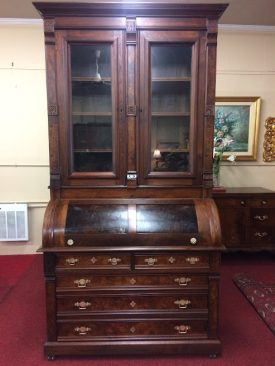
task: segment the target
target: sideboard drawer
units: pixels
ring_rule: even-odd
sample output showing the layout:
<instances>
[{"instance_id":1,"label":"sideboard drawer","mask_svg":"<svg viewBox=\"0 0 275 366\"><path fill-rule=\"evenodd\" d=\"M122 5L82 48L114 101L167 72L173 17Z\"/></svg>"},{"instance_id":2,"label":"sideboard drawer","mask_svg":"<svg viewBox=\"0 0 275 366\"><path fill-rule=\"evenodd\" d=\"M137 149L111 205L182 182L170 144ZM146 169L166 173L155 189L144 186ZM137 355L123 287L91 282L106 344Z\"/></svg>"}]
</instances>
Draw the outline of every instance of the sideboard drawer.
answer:
<instances>
[{"instance_id":1,"label":"sideboard drawer","mask_svg":"<svg viewBox=\"0 0 275 366\"><path fill-rule=\"evenodd\" d=\"M249 202L249 206L251 207L266 208L270 208L275 207L275 198L272 198L264 197L262 198L256 198L248 200Z\"/></svg>"},{"instance_id":2,"label":"sideboard drawer","mask_svg":"<svg viewBox=\"0 0 275 366\"><path fill-rule=\"evenodd\" d=\"M252 230L249 231L249 240L254 243L263 243L263 244L272 242L274 240L274 236L273 231L275 230L270 227L264 227L264 226L260 228L255 227L250 229Z\"/></svg>"},{"instance_id":3,"label":"sideboard drawer","mask_svg":"<svg viewBox=\"0 0 275 366\"><path fill-rule=\"evenodd\" d=\"M177 273L170 275L138 275L134 274L130 275L120 275L122 276L114 275L93 275L86 272L79 274L66 274L57 276L57 290L60 291L65 290L86 289L111 289L128 288L132 289L149 288L164 288L199 289L208 289L208 276L182 273Z\"/></svg>"},{"instance_id":4,"label":"sideboard drawer","mask_svg":"<svg viewBox=\"0 0 275 366\"><path fill-rule=\"evenodd\" d=\"M207 310L208 298L206 294L192 294L188 293L180 294L165 294L147 295L143 293L142 294L120 295L93 296L87 295L70 296L61 294L57 296L57 311L59 315L66 313L93 313L118 311L137 312L148 311L152 312L156 311L183 312L195 310L205 311Z\"/></svg>"},{"instance_id":5,"label":"sideboard drawer","mask_svg":"<svg viewBox=\"0 0 275 366\"><path fill-rule=\"evenodd\" d=\"M172 270L178 269L189 268L187 269L196 268L200 268L209 269L209 258L208 254L196 253L197 252L192 252L184 254L176 254L168 255L170 254L146 255L135 255L135 269L142 269L174 269Z\"/></svg>"},{"instance_id":6,"label":"sideboard drawer","mask_svg":"<svg viewBox=\"0 0 275 366\"><path fill-rule=\"evenodd\" d=\"M191 338L195 336L207 337L207 319L192 320L179 318L181 319L171 319L167 320L163 319L151 320L139 320L131 321L123 320L111 321L105 320L86 321L80 320L68 321L58 320L58 340L68 339L67 340L81 341L95 338L97 339L106 337L110 338L128 337L132 337L134 338L139 336L148 337L156 337L165 336Z\"/></svg>"},{"instance_id":7,"label":"sideboard drawer","mask_svg":"<svg viewBox=\"0 0 275 366\"><path fill-rule=\"evenodd\" d=\"M256 225L257 227L264 226L275 225L275 208L271 209L265 208L267 209L259 208L252 208L250 212L250 222L252 225L252 226Z\"/></svg>"}]
</instances>

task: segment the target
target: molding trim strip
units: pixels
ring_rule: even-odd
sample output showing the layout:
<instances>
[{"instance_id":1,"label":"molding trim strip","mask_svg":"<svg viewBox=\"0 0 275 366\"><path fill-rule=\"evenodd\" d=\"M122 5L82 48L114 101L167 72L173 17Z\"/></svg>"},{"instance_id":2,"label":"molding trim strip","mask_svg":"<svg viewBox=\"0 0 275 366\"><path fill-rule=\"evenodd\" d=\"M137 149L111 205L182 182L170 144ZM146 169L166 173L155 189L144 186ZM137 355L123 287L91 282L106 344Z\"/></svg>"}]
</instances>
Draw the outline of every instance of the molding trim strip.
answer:
<instances>
[{"instance_id":1,"label":"molding trim strip","mask_svg":"<svg viewBox=\"0 0 275 366\"><path fill-rule=\"evenodd\" d=\"M229 24L219 24L218 27L219 31L230 32L256 32L275 33L275 26L253 25L230 24ZM42 19L30 18L32 19L24 18L0 18L0 25L34 25L41 26L43 25L43 21Z\"/></svg>"},{"instance_id":2,"label":"molding trim strip","mask_svg":"<svg viewBox=\"0 0 275 366\"><path fill-rule=\"evenodd\" d=\"M49 164L0 164L0 168L30 168L37 167L41 167L45 168L43 167L49 168Z\"/></svg>"},{"instance_id":3,"label":"molding trim strip","mask_svg":"<svg viewBox=\"0 0 275 366\"><path fill-rule=\"evenodd\" d=\"M4 204L6 203L10 203L8 204L13 203L20 204L22 203L27 204L28 208L43 208L47 207L49 201L43 201L39 202L33 201L35 202L18 201L14 202L10 201L4 202L6 201L2 201L0 202Z\"/></svg>"},{"instance_id":4,"label":"molding trim strip","mask_svg":"<svg viewBox=\"0 0 275 366\"><path fill-rule=\"evenodd\" d=\"M43 26L43 20L41 19L35 19L17 18L0 18L0 25L31 25Z\"/></svg>"},{"instance_id":5,"label":"molding trim strip","mask_svg":"<svg viewBox=\"0 0 275 366\"><path fill-rule=\"evenodd\" d=\"M225 70L219 69L221 70L217 70L217 74L222 75L254 75L265 76L271 76L275 75L275 70L271 71L273 70L267 71L269 70Z\"/></svg>"},{"instance_id":6,"label":"molding trim strip","mask_svg":"<svg viewBox=\"0 0 275 366\"><path fill-rule=\"evenodd\" d=\"M226 32L250 32L275 33L275 26L254 25L250 25L230 24L219 24L218 27L219 31Z\"/></svg>"}]
</instances>

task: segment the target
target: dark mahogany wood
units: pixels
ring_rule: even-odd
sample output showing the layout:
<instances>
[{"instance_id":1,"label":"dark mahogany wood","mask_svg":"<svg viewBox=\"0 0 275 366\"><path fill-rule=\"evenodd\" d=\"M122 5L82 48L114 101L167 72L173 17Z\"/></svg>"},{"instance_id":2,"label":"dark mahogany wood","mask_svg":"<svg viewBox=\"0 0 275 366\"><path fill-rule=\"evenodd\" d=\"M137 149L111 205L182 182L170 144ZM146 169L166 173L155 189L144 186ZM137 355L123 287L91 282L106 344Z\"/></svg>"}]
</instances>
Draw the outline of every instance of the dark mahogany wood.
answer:
<instances>
[{"instance_id":1,"label":"dark mahogany wood","mask_svg":"<svg viewBox=\"0 0 275 366\"><path fill-rule=\"evenodd\" d=\"M217 205L220 217L222 233L223 244L228 251L238 250L251 251L267 250L275 252L275 192L261 187L244 187L242 188L226 188L226 192L214 192L213 196Z\"/></svg>"},{"instance_id":2,"label":"dark mahogany wood","mask_svg":"<svg viewBox=\"0 0 275 366\"><path fill-rule=\"evenodd\" d=\"M45 214L43 233L44 268L46 287L47 338L44 352L50 361L57 355L145 355L201 353L215 355L221 353L221 343L218 337L219 276L220 254L222 249L220 224L217 208L211 196L212 180L212 150L216 63L217 23L227 4L133 3L33 3L44 19L47 77L50 153L50 180L51 198ZM157 45L172 46L177 56L183 52L183 65L176 62L176 71L164 76L162 66L157 63L156 69L151 69L151 47ZM162 151L162 166L153 152L157 147L157 126L152 127L154 118L166 123L166 117L181 125L176 127ZM181 135L180 146L169 145L176 132ZM110 62L104 51L107 47L110 51ZM166 66L168 58L165 54L161 62ZM77 53L78 46L84 46L85 51ZM270 216L269 205L264 214ZM161 105L167 101L168 108Z\"/></svg>"}]
</instances>

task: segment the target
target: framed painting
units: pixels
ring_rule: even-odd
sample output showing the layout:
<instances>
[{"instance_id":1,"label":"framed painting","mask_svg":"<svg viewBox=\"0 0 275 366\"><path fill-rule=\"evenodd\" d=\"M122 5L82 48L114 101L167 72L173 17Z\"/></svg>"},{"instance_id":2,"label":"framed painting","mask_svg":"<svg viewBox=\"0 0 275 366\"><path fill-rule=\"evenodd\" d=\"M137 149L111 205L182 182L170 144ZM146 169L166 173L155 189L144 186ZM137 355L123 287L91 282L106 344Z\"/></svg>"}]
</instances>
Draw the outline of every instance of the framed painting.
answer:
<instances>
[{"instance_id":1,"label":"framed painting","mask_svg":"<svg viewBox=\"0 0 275 366\"><path fill-rule=\"evenodd\" d=\"M260 97L217 97L215 105L214 139L214 145L221 145L223 150L223 160L225 160L231 155L235 155L235 160L256 160L257 156L258 135L260 111Z\"/></svg>"}]
</instances>

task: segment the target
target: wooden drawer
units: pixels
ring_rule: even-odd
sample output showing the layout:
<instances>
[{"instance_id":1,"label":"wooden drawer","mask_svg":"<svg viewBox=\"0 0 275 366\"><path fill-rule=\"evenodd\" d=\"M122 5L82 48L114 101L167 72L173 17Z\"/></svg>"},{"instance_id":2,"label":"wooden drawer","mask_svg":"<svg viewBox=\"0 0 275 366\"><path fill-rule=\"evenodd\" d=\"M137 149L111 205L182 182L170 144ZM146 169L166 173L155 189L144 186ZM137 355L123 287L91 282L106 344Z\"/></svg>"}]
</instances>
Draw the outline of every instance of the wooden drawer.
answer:
<instances>
[{"instance_id":1,"label":"wooden drawer","mask_svg":"<svg viewBox=\"0 0 275 366\"><path fill-rule=\"evenodd\" d=\"M250 210L250 222L252 226L262 227L265 226L274 226L275 224L275 207L274 209L270 209L266 208L266 209L259 208L255 208Z\"/></svg>"},{"instance_id":2,"label":"wooden drawer","mask_svg":"<svg viewBox=\"0 0 275 366\"><path fill-rule=\"evenodd\" d=\"M146 311L146 312L163 311L183 312L193 310L207 310L208 298L206 294L195 294L185 293L183 294L164 294L148 295L144 294L120 295L93 296L81 295L76 296L60 295L57 296L57 309L59 316L62 313L91 313L121 311L139 312Z\"/></svg>"},{"instance_id":3,"label":"wooden drawer","mask_svg":"<svg viewBox=\"0 0 275 366\"><path fill-rule=\"evenodd\" d=\"M274 229L270 227L265 227L263 226L260 228L255 227L250 229L249 234L249 241L255 243L263 244L272 242L273 240L274 242Z\"/></svg>"},{"instance_id":4,"label":"wooden drawer","mask_svg":"<svg viewBox=\"0 0 275 366\"><path fill-rule=\"evenodd\" d=\"M59 320L58 323L58 340L77 340L81 341L95 338L97 339L106 337L111 338L128 337L158 337L165 336L190 338L197 337L207 337L207 319L179 319L163 319L149 320L145 319L132 321L122 320L113 321L103 320L86 321L82 320L67 321Z\"/></svg>"},{"instance_id":5,"label":"wooden drawer","mask_svg":"<svg viewBox=\"0 0 275 366\"><path fill-rule=\"evenodd\" d=\"M208 276L181 273L177 273L170 275L123 275L119 276L115 275L106 275L102 276L98 275L93 275L89 273L82 273L80 274L75 274L57 275L57 290L60 291L64 290L87 289L109 289L130 288L130 289L159 288L206 289L208 288Z\"/></svg>"},{"instance_id":6,"label":"wooden drawer","mask_svg":"<svg viewBox=\"0 0 275 366\"><path fill-rule=\"evenodd\" d=\"M171 269L176 270L185 268L188 269L198 268L209 269L209 258L208 254L203 254L194 252L190 252L185 254L176 254L168 255L170 254L146 255L135 255L135 269L144 269L146 270L151 269L165 269L169 270Z\"/></svg>"},{"instance_id":7,"label":"wooden drawer","mask_svg":"<svg viewBox=\"0 0 275 366\"><path fill-rule=\"evenodd\" d=\"M85 255L77 254L72 253L72 254L58 256L56 268L59 269L70 268L74 268L87 269L85 268L93 269L93 268L98 270L101 269L129 269L130 267L131 260L130 254L120 254L115 253L103 254L97 254L99 253Z\"/></svg>"},{"instance_id":8,"label":"wooden drawer","mask_svg":"<svg viewBox=\"0 0 275 366\"><path fill-rule=\"evenodd\" d=\"M215 196L215 202L218 207L241 207L248 206L248 200L244 198L216 198Z\"/></svg>"},{"instance_id":9,"label":"wooden drawer","mask_svg":"<svg viewBox=\"0 0 275 366\"><path fill-rule=\"evenodd\" d=\"M275 208L275 198L262 197L260 198L256 198L248 200L249 206L251 207L268 208Z\"/></svg>"}]
</instances>

